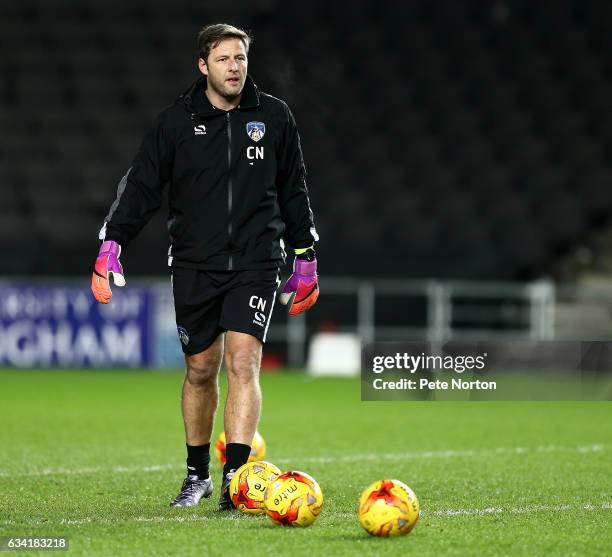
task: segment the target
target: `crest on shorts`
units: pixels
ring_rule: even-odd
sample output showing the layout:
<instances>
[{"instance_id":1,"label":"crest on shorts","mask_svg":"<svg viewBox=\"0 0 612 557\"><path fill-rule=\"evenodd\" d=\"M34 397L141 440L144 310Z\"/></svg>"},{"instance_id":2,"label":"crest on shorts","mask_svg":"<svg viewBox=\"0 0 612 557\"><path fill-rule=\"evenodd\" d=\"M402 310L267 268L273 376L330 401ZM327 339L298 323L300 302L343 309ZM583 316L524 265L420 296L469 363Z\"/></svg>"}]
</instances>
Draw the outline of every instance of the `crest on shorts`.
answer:
<instances>
[{"instance_id":1,"label":"crest on shorts","mask_svg":"<svg viewBox=\"0 0 612 557\"><path fill-rule=\"evenodd\" d=\"M182 344L186 346L189 342L189 336L187 331L184 327L178 326L177 329L179 338Z\"/></svg>"},{"instance_id":2,"label":"crest on shorts","mask_svg":"<svg viewBox=\"0 0 612 557\"><path fill-rule=\"evenodd\" d=\"M265 123L257 121L251 121L246 124L246 130L248 135L253 141L257 142L261 140L265 134L266 128Z\"/></svg>"}]
</instances>

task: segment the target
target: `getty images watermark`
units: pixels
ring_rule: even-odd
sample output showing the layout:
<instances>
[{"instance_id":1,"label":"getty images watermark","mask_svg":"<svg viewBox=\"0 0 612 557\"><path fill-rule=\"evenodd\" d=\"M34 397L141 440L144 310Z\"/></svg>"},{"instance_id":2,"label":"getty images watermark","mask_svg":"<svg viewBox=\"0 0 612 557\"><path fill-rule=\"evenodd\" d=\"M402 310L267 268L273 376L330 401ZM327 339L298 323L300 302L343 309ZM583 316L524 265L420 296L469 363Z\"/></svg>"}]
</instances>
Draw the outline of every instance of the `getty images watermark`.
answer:
<instances>
[{"instance_id":1,"label":"getty images watermark","mask_svg":"<svg viewBox=\"0 0 612 557\"><path fill-rule=\"evenodd\" d=\"M401 370L412 375L422 372L450 372L458 375L471 371L481 371L485 369L487 353L476 355L436 355L423 352L417 355L397 352L393 355L384 356L380 355L372 357L372 372L377 375L389 370ZM497 388L496 381L466 380L460 377L451 377L450 381L422 376L418 378L403 377L399 379L385 379L379 376L373 379L372 386L375 390L418 390L422 389L437 390L457 390L476 389L493 390Z\"/></svg>"},{"instance_id":2,"label":"getty images watermark","mask_svg":"<svg viewBox=\"0 0 612 557\"><path fill-rule=\"evenodd\" d=\"M362 353L361 392L363 400L579 400L612 399L612 342L523 341L487 342L449 342L441 343L413 342L373 343L364 346Z\"/></svg>"}]
</instances>

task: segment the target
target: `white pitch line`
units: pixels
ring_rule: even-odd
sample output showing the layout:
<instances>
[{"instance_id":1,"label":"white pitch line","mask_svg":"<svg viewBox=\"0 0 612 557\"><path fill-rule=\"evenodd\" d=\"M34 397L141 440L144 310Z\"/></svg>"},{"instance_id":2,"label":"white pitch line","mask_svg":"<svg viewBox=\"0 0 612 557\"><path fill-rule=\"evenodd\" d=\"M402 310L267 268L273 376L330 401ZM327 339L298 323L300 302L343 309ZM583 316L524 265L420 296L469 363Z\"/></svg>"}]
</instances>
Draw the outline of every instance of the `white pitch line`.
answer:
<instances>
[{"instance_id":1,"label":"white pitch line","mask_svg":"<svg viewBox=\"0 0 612 557\"><path fill-rule=\"evenodd\" d=\"M580 504L536 505L529 505L522 507L505 507L493 506L481 508L435 509L422 509L423 518L430 516L449 518L464 516L482 516L504 514L528 514L570 511L581 511L590 512L604 510L612 510L612 502L606 502L599 504L594 504L588 502ZM185 516L159 515L157 516L139 516L123 518L97 517L87 517L71 519L50 520L46 519L29 519L21 521L9 520L0 521L2 526L65 526L91 524L102 525L137 523L182 523L205 522L212 518L191 515ZM233 514L215 516L212 520L236 521L242 519L244 515ZM331 516L336 518L351 519L356 518L356 513L341 512L343 513L331 512Z\"/></svg>"},{"instance_id":2,"label":"white pitch line","mask_svg":"<svg viewBox=\"0 0 612 557\"><path fill-rule=\"evenodd\" d=\"M398 453L372 453L341 455L317 457L285 458L275 459L277 463L300 462L326 464L328 463L362 461L396 460L417 459L455 458L466 457L478 457L488 455L519 455L549 453L576 453L581 454L602 452L606 449L603 443L583 446L569 447L550 445L534 447L504 447L488 449L426 451Z\"/></svg>"},{"instance_id":3,"label":"white pitch line","mask_svg":"<svg viewBox=\"0 0 612 557\"><path fill-rule=\"evenodd\" d=\"M476 457L502 455L532 455L552 453L588 454L605 452L606 447L603 443L579 446L566 446L548 445L533 447L504 447L485 449L457 450L420 451L397 453L368 453L322 456L310 456L275 458L274 462L280 464L289 463L326 464L342 462L348 462L421 459L469 458ZM177 470L181 468L176 462L156 465L141 465L106 467L61 468L45 468L37 470L13 472L6 470L0 470L0 477L34 477L54 475L81 475L105 473L123 474L157 472L169 470Z\"/></svg>"},{"instance_id":4,"label":"white pitch line","mask_svg":"<svg viewBox=\"0 0 612 557\"><path fill-rule=\"evenodd\" d=\"M161 465L152 465L102 467L63 468L65 467L53 468L46 468L25 472L11 473L5 470L0 470L0 477L44 476L53 475L82 475L104 473L114 473L118 474L127 473L155 472L175 469L178 467L176 463L169 463Z\"/></svg>"},{"instance_id":5,"label":"white pitch line","mask_svg":"<svg viewBox=\"0 0 612 557\"><path fill-rule=\"evenodd\" d=\"M522 507L492 507L465 509L444 509L424 511L424 515L451 517L456 516L483 516L493 514L529 514L541 512L558 512L574 510L581 511L589 511L612 510L612 503L606 502L596 505L589 502L579 505L564 504L554 505L529 505Z\"/></svg>"},{"instance_id":6,"label":"white pitch line","mask_svg":"<svg viewBox=\"0 0 612 557\"><path fill-rule=\"evenodd\" d=\"M231 513L227 514L223 513L216 516L212 519L208 517L195 515L181 516L164 515L152 516L138 516L123 518L97 517L87 517L71 519L65 518L57 520L41 519L27 519L22 521L10 520L0 521L0 525L6 526L27 525L31 526L42 525L65 526L89 524L103 525L134 523L181 523L204 522L212 520L233 521L239 520L245 516L240 513Z\"/></svg>"}]
</instances>

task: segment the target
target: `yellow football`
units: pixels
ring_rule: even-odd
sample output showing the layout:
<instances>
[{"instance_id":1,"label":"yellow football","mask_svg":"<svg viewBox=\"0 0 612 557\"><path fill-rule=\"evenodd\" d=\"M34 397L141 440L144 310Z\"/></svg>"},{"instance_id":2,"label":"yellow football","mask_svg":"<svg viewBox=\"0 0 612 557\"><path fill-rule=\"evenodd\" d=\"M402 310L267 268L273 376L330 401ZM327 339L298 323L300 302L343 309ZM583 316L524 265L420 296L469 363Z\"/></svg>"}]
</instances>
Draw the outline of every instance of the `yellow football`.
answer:
<instances>
[{"instance_id":1,"label":"yellow football","mask_svg":"<svg viewBox=\"0 0 612 557\"><path fill-rule=\"evenodd\" d=\"M413 491L405 484L397 480L381 480L374 483L364 490L360 498L358 513L361 525L371 535L384 537L405 535L411 531L417 523L420 513L419 501Z\"/></svg>"},{"instance_id":2,"label":"yellow football","mask_svg":"<svg viewBox=\"0 0 612 557\"><path fill-rule=\"evenodd\" d=\"M253 462L248 462L236 470L231 480L229 490L232 501L237 509L244 512L252 514L265 514L264 499L265 492L270 482L278 477L281 473L280 469L273 464L265 461L257 461Z\"/></svg>"},{"instance_id":3,"label":"yellow football","mask_svg":"<svg viewBox=\"0 0 612 557\"><path fill-rule=\"evenodd\" d=\"M323 494L316 480L306 473L297 471L289 471L280 475L274 480L270 482L265 494L264 503L267 515L275 524L286 526L305 527L311 525L317 518L321 512L323 504Z\"/></svg>"},{"instance_id":4,"label":"yellow football","mask_svg":"<svg viewBox=\"0 0 612 557\"><path fill-rule=\"evenodd\" d=\"M251 445L251 452L248 460L249 462L260 461L264 459L266 454L266 444L263 438L259 432L256 432ZM222 431L219 435L214 445L214 452L221 465L224 465L226 461L226 440L225 433Z\"/></svg>"}]
</instances>

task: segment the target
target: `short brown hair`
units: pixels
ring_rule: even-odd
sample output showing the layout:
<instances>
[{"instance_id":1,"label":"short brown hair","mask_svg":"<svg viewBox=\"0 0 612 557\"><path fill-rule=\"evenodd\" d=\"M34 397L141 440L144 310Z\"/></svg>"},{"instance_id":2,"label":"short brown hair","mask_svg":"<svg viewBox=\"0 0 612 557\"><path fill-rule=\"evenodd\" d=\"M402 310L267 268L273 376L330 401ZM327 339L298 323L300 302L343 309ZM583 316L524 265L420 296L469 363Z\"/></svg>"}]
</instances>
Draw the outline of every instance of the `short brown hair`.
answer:
<instances>
[{"instance_id":1,"label":"short brown hair","mask_svg":"<svg viewBox=\"0 0 612 557\"><path fill-rule=\"evenodd\" d=\"M197 37L197 41L199 53L199 57L206 61L210 53L210 50L218 45L220 41L229 38L236 38L242 40L246 50L247 54L253 38L250 33L232 25L223 23L218 23L205 26L200 31Z\"/></svg>"}]
</instances>

